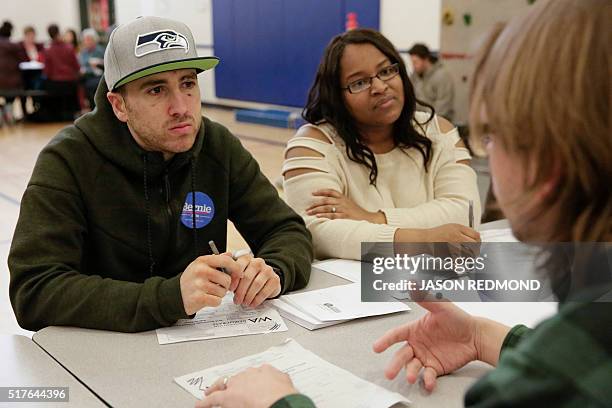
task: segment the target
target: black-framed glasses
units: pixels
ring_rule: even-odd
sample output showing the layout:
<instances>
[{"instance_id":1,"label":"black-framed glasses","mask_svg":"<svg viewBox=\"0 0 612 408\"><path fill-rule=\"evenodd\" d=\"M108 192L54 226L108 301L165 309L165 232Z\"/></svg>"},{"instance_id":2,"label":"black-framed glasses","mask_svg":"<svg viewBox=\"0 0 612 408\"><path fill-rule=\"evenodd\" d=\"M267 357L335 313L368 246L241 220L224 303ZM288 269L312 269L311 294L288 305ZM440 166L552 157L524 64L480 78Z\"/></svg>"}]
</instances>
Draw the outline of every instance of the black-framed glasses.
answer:
<instances>
[{"instance_id":1,"label":"black-framed glasses","mask_svg":"<svg viewBox=\"0 0 612 408\"><path fill-rule=\"evenodd\" d=\"M361 92L366 90L370 88L372 84L372 79L377 78L385 82L390 80L399 74L399 65L400 64L396 63L385 67L378 71L378 73L374 76L361 78L350 83L345 87L340 89L347 90L353 94Z\"/></svg>"}]
</instances>

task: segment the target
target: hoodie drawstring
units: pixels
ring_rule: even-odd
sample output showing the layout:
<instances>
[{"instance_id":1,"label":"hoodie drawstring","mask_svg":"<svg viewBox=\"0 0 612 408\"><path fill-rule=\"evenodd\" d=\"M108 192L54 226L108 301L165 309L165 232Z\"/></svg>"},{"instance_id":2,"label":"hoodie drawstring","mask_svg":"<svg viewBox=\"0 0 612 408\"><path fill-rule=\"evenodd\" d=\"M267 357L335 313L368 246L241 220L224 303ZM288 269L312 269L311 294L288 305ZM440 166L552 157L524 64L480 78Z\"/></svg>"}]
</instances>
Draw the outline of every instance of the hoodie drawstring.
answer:
<instances>
[{"instance_id":1,"label":"hoodie drawstring","mask_svg":"<svg viewBox=\"0 0 612 408\"><path fill-rule=\"evenodd\" d=\"M149 269L150 277L152 277L154 273L155 261L153 256L152 241L150 213L149 200L148 188L147 171L147 157L145 153L143 156L143 161L144 169L143 167L144 186L145 208L146 215L147 237L147 243L149 258Z\"/></svg>"}]
</instances>

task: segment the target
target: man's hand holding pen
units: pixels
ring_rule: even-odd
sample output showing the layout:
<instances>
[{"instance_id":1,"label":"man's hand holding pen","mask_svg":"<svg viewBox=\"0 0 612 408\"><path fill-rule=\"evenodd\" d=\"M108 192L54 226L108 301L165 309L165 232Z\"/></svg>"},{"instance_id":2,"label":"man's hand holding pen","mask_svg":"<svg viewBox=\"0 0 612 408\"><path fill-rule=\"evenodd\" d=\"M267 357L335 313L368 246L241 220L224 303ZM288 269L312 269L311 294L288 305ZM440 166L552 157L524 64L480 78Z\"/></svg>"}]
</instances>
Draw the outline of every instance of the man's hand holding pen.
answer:
<instances>
[{"instance_id":1,"label":"man's hand holding pen","mask_svg":"<svg viewBox=\"0 0 612 408\"><path fill-rule=\"evenodd\" d=\"M228 291L234 292L234 303L249 307L255 308L269 298L276 297L281 291L281 281L279 275L261 258L255 258L250 251L235 258L229 253L220 254L212 240L209 244L213 254L199 257L188 266L181 276L180 283L181 293L185 310L188 315L192 315L204 307L218 307Z\"/></svg>"},{"instance_id":2,"label":"man's hand holding pen","mask_svg":"<svg viewBox=\"0 0 612 408\"><path fill-rule=\"evenodd\" d=\"M188 315L192 315L204 307L218 307L226 294L232 284L232 280L239 281L243 271L240 265L231 256L225 255L213 255L199 256L185 269L180 278L180 287L185 311Z\"/></svg>"}]
</instances>

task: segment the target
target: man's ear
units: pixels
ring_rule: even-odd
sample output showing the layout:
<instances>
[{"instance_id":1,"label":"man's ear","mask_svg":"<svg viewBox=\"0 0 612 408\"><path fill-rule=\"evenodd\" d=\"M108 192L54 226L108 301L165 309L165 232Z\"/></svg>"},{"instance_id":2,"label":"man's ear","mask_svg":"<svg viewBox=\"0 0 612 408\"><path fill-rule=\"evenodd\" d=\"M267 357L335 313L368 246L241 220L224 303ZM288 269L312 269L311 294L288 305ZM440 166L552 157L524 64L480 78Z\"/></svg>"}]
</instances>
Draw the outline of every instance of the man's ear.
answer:
<instances>
[{"instance_id":1,"label":"man's ear","mask_svg":"<svg viewBox=\"0 0 612 408\"><path fill-rule=\"evenodd\" d=\"M540 185L537 192L540 199L545 200L554 195L563 181L564 172L563 167L559 159L553 157L552 160L551 167L546 178Z\"/></svg>"},{"instance_id":2,"label":"man's ear","mask_svg":"<svg viewBox=\"0 0 612 408\"><path fill-rule=\"evenodd\" d=\"M117 119L123 122L127 122L128 116L126 105L124 99L120 93L112 92L108 91L106 95L109 102L112 108Z\"/></svg>"}]
</instances>

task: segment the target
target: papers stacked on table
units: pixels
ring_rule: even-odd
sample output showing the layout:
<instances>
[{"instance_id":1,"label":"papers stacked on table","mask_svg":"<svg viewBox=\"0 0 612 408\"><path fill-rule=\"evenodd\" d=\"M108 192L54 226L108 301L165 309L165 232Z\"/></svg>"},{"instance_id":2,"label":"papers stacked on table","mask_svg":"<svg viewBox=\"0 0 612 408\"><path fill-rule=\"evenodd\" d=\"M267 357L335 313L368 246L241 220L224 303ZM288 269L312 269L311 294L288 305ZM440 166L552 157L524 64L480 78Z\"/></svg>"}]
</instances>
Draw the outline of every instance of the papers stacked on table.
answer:
<instances>
[{"instance_id":1,"label":"papers stacked on table","mask_svg":"<svg viewBox=\"0 0 612 408\"><path fill-rule=\"evenodd\" d=\"M373 408L386 408L398 403L409 403L408 399L397 393L391 392L377 385L362 379L347 371L324 360L302 346L292 339L288 339L284 344L273 347L261 353L245 357L229 363L182 376L174 379L177 384L199 399L203 399L203 391L218 379L226 376L230 377L250 367L257 367L267 363L288 374L297 389L311 398L318 408L334 407Z\"/></svg>"},{"instance_id":2,"label":"papers stacked on table","mask_svg":"<svg viewBox=\"0 0 612 408\"><path fill-rule=\"evenodd\" d=\"M276 308L282 316L310 330L317 329L357 318L387 314L410 310L409 306L397 301L381 302L361 302L360 282L346 285L336 286L318 290L285 295L278 299L269 300L266 303Z\"/></svg>"},{"instance_id":3,"label":"papers stacked on table","mask_svg":"<svg viewBox=\"0 0 612 408\"><path fill-rule=\"evenodd\" d=\"M233 293L228 293L223 299L221 305L215 308L205 308L199 311L193 319L182 319L172 326L156 330L159 344L167 344L188 341L228 337L286 331L288 330L282 318L276 310L263 304L252 310L233 303Z\"/></svg>"}]
</instances>

